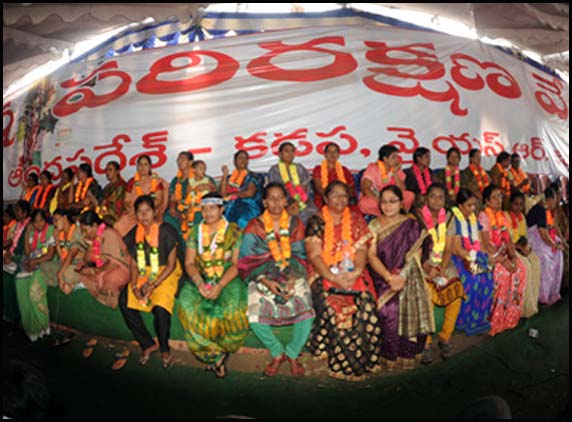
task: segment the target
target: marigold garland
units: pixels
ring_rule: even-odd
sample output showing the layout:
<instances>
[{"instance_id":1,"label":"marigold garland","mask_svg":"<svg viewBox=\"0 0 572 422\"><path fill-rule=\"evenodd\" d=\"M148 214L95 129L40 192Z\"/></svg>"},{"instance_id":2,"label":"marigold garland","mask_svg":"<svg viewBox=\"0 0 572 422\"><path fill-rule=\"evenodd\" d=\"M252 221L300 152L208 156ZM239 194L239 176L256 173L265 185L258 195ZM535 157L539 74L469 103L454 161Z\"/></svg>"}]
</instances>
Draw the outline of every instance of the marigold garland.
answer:
<instances>
[{"instance_id":1,"label":"marigold garland","mask_svg":"<svg viewBox=\"0 0 572 422\"><path fill-rule=\"evenodd\" d=\"M445 175L446 187L450 198L454 199L458 193L460 189L460 170L457 166L453 167L449 166L445 166Z\"/></svg>"},{"instance_id":2,"label":"marigold garland","mask_svg":"<svg viewBox=\"0 0 572 422\"><path fill-rule=\"evenodd\" d=\"M380 171L382 185L384 185L388 183L391 177L392 169L388 172L386 166L384 162L380 160L379 159L376 163Z\"/></svg>"},{"instance_id":3,"label":"marigold garland","mask_svg":"<svg viewBox=\"0 0 572 422\"><path fill-rule=\"evenodd\" d=\"M54 185L50 183L45 188L42 186L40 191L37 195L35 199L34 207L43 209L45 207L47 199L50 193L54 187Z\"/></svg>"},{"instance_id":4,"label":"marigold garland","mask_svg":"<svg viewBox=\"0 0 572 422\"><path fill-rule=\"evenodd\" d=\"M295 164L290 164L287 169L285 162L281 161L279 163L279 169L281 176L281 178L288 192L292 198L296 199L299 203L299 208L302 212L307 206L306 202L308 198L306 193L300 184L297 168Z\"/></svg>"},{"instance_id":5,"label":"marigold garland","mask_svg":"<svg viewBox=\"0 0 572 422\"><path fill-rule=\"evenodd\" d=\"M328 164L327 160L323 160L321 164L321 185L324 190L329 185L328 169ZM341 163L337 160L335 164L335 169L337 180L347 183Z\"/></svg>"},{"instance_id":6,"label":"marigold garland","mask_svg":"<svg viewBox=\"0 0 572 422\"><path fill-rule=\"evenodd\" d=\"M509 173L507 169L503 167L500 163L497 163L496 166L499 171L501 175L500 188L504 196L510 196L511 192L511 187L509 179Z\"/></svg>"},{"instance_id":7,"label":"marigold garland","mask_svg":"<svg viewBox=\"0 0 572 422\"><path fill-rule=\"evenodd\" d=\"M41 188L40 184L35 186L27 189L25 194L24 199L29 202L34 194L36 192L40 190Z\"/></svg>"},{"instance_id":8,"label":"marigold garland","mask_svg":"<svg viewBox=\"0 0 572 422\"><path fill-rule=\"evenodd\" d=\"M217 282L223 276L224 270L224 239L229 223L223 216L218 223L216 230L211 234L208 225L204 223L200 223L198 230L198 252L201 257L203 264L203 270L206 275L211 286Z\"/></svg>"},{"instance_id":9,"label":"marigold garland","mask_svg":"<svg viewBox=\"0 0 572 422\"><path fill-rule=\"evenodd\" d=\"M106 227L105 223L101 223L98 227L95 238L92 245L91 261L94 262L97 268L101 268L103 265L103 261L101 258L101 244L104 231Z\"/></svg>"},{"instance_id":10,"label":"marigold garland","mask_svg":"<svg viewBox=\"0 0 572 422\"><path fill-rule=\"evenodd\" d=\"M158 176L156 173L152 173L151 176L151 186L150 191L148 194L153 197L157 196L156 195L157 188L159 184ZM135 185L134 186L136 192L136 196L139 197L145 194L142 189L140 181L141 179L140 173L136 172L134 178Z\"/></svg>"},{"instance_id":11,"label":"marigold garland","mask_svg":"<svg viewBox=\"0 0 572 422\"><path fill-rule=\"evenodd\" d=\"M33 236L31 246L31 251L35 251L38 245L38 242L45 243L47 235L47 233L49 225L45 222L44 225L41 231L39 231L35 229L33 231Z\"/></svg>"},{"instance_id":12,"label":"marigold garland","mask_svg":"<svg viewBox=\"0 0 572 422\"><path fill-rule=\"evenodd\" d=\"M86 179L85 183L79 181L77 187L76 185L75 198L75 202L78 203L84 200L85 200L88 191L94 179L93 177L88 177L90 178Z\"/></svg>"},{"instance_id":13,"label":"marigold garland","mask_svg":"<svg viewBox=\"0 0 572 422\"><path fill-rule=\"evenodd\" d=\"M291 257L291 251L289 227L289 217L285 209L282 212L279 223L279 234L280 242L278 243L274 229L272 218L267 210L265 210L261 217L263 222L269 249L277 267L283 270L289 265L289 260Z\"/></svg>"},{"instance_id":14,"label":"marigold garland","mask_svg":"<svg viewBox=\"0 0 572 422\"><path fill-rule=\"evenodd\" d=\"M510 171L512 174L515 181L515 186L519 186L527 177L526 173L524 172L522 168L517 169L513 167L511 167ZM519 188L521 192L525 193L529 192L531 187L529 183L523 185Z\"/></svg>"},{"instance_id":15,"label":"marigold garland","mask_svg":"<svg viewBox=\"0 0 572 422\"><path fill-rule=\"evenodd\" d=\"M344 253L349 252L351 256L352 262L354 259L354 255L351 247L349 251L344 250L344 245L349 245L352 240L351 233L351 216L349 208L345 207L341 221L342 227L341 234L341 238L338 240L335 239L335 227L333 217L327 205L322 208L322 215L325 223L324 232L324 241L322 258L329 267L336 266L342 261Z\"/></svg>"},{"instance_id":16,"label":"marigold garland","mask_svg":"<svg viewBox=\"0 0 572 422\"><path fill-rule=\"evenodd\" d=\"M474 176L478 185L479 189L482 193L484 190L490 183L489 177L485 171L481 166L476 166L470 163L469 168Z\"/></svg>"},{"instance_id":17,"label":"marigold garland","mask_svg":"<svg viewBox=\"0 0 572 422\"><path fill-rule=\"evenodd\" d=\"M75 224L71 224L69 229L67 233L63 230L59 231L58 237L59 241L60 252L60 256L62 263L66 259L69 252L69 248L73 234L76 228Z\"/></svg>"},{"instance_id":18,"label":"marigold garland","mask_svg":"<svg viewBox=\"0 0 572 422\"><path fill-rule=\"evenodd\" d=\"M494 245L499 245L503 241L510 241L507 224L504 213L502 210L495 211L489 207L485 207L485 212L489 220L491 227L491 240Z\"/></svg>"},{"instance_id":19,"label":"marigold garland","mask_svg":"<svg viewBox=\"0 0 572 422\"><path fill-rule=\"evenodd\" d=\"M430 257L430 261L433 266L438 266L442 263L444 250L446 245L446 211L443 207L439 210L436 228L435 226L431 212L426 204L421 210L421 212L424 222L433 241L433 249Z\"/></svg>"},{"instance_id":20,"label":"marigold garland","mask_svg":"<svg viewBox=\"0 0 572 422\"><path fill-rule=\"evenodd\" d=\"M137 263L139 275L137 283L137 287L139 288L149 280L154 281L159 273L159 252L158 248L159 244L159 223L153 223L149 229L149 234L145 234L145 228L142 224L138 224L137 226L135 238L136 244L136 251ZM147 274L147 262L145 250L145 240L149 245L151 250L150 251L149 258L151 270L150 274Z\"/></svg>"}]
</instances>

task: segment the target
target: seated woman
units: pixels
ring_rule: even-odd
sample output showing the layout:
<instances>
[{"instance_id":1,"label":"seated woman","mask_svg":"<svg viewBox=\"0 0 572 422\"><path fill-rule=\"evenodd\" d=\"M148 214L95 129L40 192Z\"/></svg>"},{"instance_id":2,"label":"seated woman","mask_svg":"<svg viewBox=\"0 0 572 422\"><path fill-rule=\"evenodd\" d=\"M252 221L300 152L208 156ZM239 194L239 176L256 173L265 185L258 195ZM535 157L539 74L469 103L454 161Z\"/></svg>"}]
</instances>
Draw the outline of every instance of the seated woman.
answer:
<instances>
[{"instance_id":1,"label":"seated woman","mask_svg":"<svg viewBox=\"0 0 572 422\"><path fill-rule=\"evenodd\" d=\"M240 150L234 154L234 161L235 169L229 177L229 171L226 165L222 167L222 177L220 187L220 192L225 200L225 218L230 222L236 223L243 230L251 219L259 216L262 210L261 195L262 188L260 178L254 173L248 170L248 165L249 157L246 151Z\"/></svg>"},{"instance_id":2,"label":"seated woman","mask_svg":"<svg viewBox=\"0 0 572 422\"><path fill-rule=\"evenodd\" d=\"M61 180L55 192L50 204L50 212L52 213L58 208L65 209L69 209L74 199L74 191L73 180L75 175L73 170L71 167L67 167L62 171Z\"/></svg>"},{"instance_id":3,"label":"seated woman","mask_svg":"<svg viewBox=\"0 0 572 422\"><path fill-rule=\"evenodd\" d=\"M131 278L129 284L123 289L119 298L119 304L124 320L142 349L142 353L139 362L140 366L147 364L153 352L160 350L162 364L165 369L169 368L173 362L173 357L170 351L169 342L171 319L176 295L183 272L180 260L181 248L177 232L170 224L157 222L154 198L148 194L136 198L134 206L137 224L124 238L132 266L136 270L131 272ZM148 331L141 316L140 311L153 313L155 330L159 341L159 346L155 343Z\"/></svg>"},{"instance_id":4,"label":"seated woman","mask_svg":"<svg viewBox=\"0 0 572 422\"><path fill-rule=\"evenodd\" d=\"M34 172L30 172L27 177L26 182L22 187L22 191L20 199L26 200L30 205L30 207L33 207L37 197L41 189L39 182L39 178L38 174Z\"/></svg>"},{"instance_id":5,"label":"seated woman","mask_svg":"<svg viewBox=\"0 0 572 422\"><path fill-rule=\"evenodd\" d=\"M188 151L183 151L178 154L177 161L178 170L177 174L171 181L169 188L169 206L164 215L164 221L176 228L182 239L187 239L194 222L195 209L197 206L196 199L188 181L194 177L194 171L192 168L194 157L192 153Z\"/></svg>"},{"instance_id":6,"label":"seated woman","mask_svg":"<svg viewBox=\"0 0 572 422\"><path fill-rule=\"evenodd\" d=\"M525 204L525 195L519 191L512 192L510 200L510 211L506 212L506 220L508 224L514 246L519 257L524 263L526 267L527 278L524 292L523 305L521 317L528 318L538 313L538 299L540 286L541 274L540 261L538 257L532 250L527 238L527 229L526 220L523 212Z\"/></svg>"},{"instance_id":7,"label":"seated woman","mask_svg":"<svg viewBox=\"0 0 572 422\"><path fill-rule=\"evenodd\" d=\"M554 304L561 298L559 293L562 279L563 267L563 251L565 246L557 235L554 225L554 220L552 212L557 205L557 197L555 191L550 187L544 190L544 203L537 203L528 213L526 219L527 220L529 241L532 251L539 257L542 273L539 295L539 302L543 304L550 305Z\"/></svg>"},{"instance_id":8,"label":"seated woman","mask_svg":"<svg viewBox=\"0 0 572 422\"><path fill-rule=\"evenodd\" d=\"M482 228L478 223L475 213L477 199L473 191L461 188L456 198L457 206L452 209L455 218L448 226L448 236L454 236L452 258L463 284L467 298L463 303L457 319L456 329L464 331L469 336L488 332L491 327L489 321L494 288L493 274L489 265L489 255L481 249L482 239L481 232Z\"/></svg>"},{"instance_id":9,"label":"seated woman","mask_svg":"<svg viewBox=\"0 0 572 422\"><path fill-rule=\"evenodd\" d=\"M292 376L303 376L305 371L298 359L311 331L315 313L312 307L311 294L307 279L304 244L304 226L297 216L290 217L286 211L286 190L281 183L271 183L263 190L263 201L266 211L259 217L251 220L245 230L239 256L238 269L243 280L248 283L248 309L247 314L252 330L261 342L270 352L272 360L265 368L264 375L274 377L283 361L289 360ZM272 331L271 326L282 326L294 324L292 339L285 348Z\"/></svg>"},{"instance_id":10,"label":"seated woman","mask_svg":"<svg viewBox=\"0 0 572 422\"><path fill-rule=\"evenodd\" d=\"M82 213L79 220L83 240L88 246L83 258L81 265L76 271L75 277L71 276L65 283L73 287L81 282L96 300L105 306L116 309L120 292L130 279L130 263L125 245L118 232L104 223L93 210Z\"/></svg>"},{"instance_id":11,"label":"seated woman","mask_svg":"<svg viewBox=\"0 0 572 422\"><path fill-rule=\"evenodd\" d=\"M101 199L101 188L98 182L93 176L91 167L88 163L83 163L78 166L77 177L78 182L74 189L74 199L70 207L80 213L89 210L95 210L98 206Z\"/></svg>"},{"instance_id":12,"label":"seated woman","mask_svg":"<svg viewBox=\"0 0 572 422\"><path fill-rule=\"evenodd\" d=\"M156 173L152 171L151 159L148 155L144 154L138 157L137 162L137 169L134 177L128 181L124 201L126 211L113 226L121 236L125 236L137 223L133 204L137 198L143 195L149 195L153 197L156 214L157 222L163 221L163 215L168 205L168 199L169 195L167 182Z\"/></svg>"},{"instance_id":13,"label":"seated woman","mask_svg":"<svg viewBox=\"0 0 572 422\"><path fill-rule=\"evenodd\" d=\"M42 171L40 175L40 189L37 194L32 208L43 209L47 214L49 216L50 203L55 193L56 189L52 183L52 174L47 171Z\"/></svg>"},{"instance_id":14,"label":"seated woman","mask_svg":"<svg viewBox=\"0 0 572 422\"><path fill-rule=\"evenodd\" d=\"M438 334L438 345L442 359L448 359L452 354L453 346L450 340L454 330L463 300L466 296L463 286L451 257L453 239L447 235L447 226L453 216L445 210L446 193L446 186L439 184L431 184L427 191L427 204L418 211L418 219L430 234L423 243L422 265L426 282L430 292L433 305L445 307L444 318L441 330ZM432 338L428 336L425 350L420 363L427 364L431 363L430 350Z\"/></svg>"},{"instance_id":15,"label":"seated woman","mask_svg":"<svg viewBox=\"0 0 572 422\"><path fill-rule=\"evenodd\" d=\"M371 235L365 221L361 215L349 209L348 204L350 193L349 187L340 180L329 183L324 193L326 204L319 213L311 218L308 223L305 242L309 264L309 278L311 282L312 298L318 319L314 325L308 344L311 352L318 358L328 358L328 374L339 379L362 380L367 373L379 370L379 362L381 339L376 308L377 296L370 275L365 268Z\"/></svg>"},{"instance_id":16,"label":"seated woman","mask_svg":"<svg viewBox=\"0 0 572 422\"><path fill-rule=\"evenodd\" d=\"M382 330L381 361L389 371L399 368L408 369L412 368L425 347L427 334L435 331L433 310L422 275L419 261L422 241L420 225L414 217L402 214L403 194L397 186L389 185L381 190L379 200L381 215L369 223L369 227L374 237L368 252L368 260L378 296L378 313Z\"/></svg>"},{"instance_id":17,"label":"seated woman","mask_svg":"<svg viewBox=\"0 0 572 422\"><path fill-rule=\"evenodd\" d=\"M126 188L127 184L120 173L120 164L116 161L110 161L105 168L105 173L106 177L109 182L103 189L101 203L97 213L101 216L108 226L113 226L113 225L125 211L124 200L126 193Z\"/></svg>"},{"instance_id":18,"label":"seated woman","mask_svg":"<svg viewBox=\"0 0 572 422\"><path fill-rule=\"evenodd\" d=\"M3 319L14 322L18 322L20 318L17 302L15 273L19 270L21 261L24 254L24 234L30 221L30 205L28 201L24 200L19 200L14 207L15 223L7 234L3 249L3 276L2 280L3 304Z\"/></svg>"},{"instance_id":19,"label":"seated woman","mask_svg":"<svg viewBox=\"0 0 572 422\"><path fill-rule=\"evenodd\" d=\"M350 198L350 204L354 205L357 203L357 199L354 179L350 171L339 162L340 152L340 148L336 143L330 142L324 147L324 155L325 159L313 169L314 201L317 208L321 209L324 204L323 196L326 188L332 181L340 181L344 183L348 186Z\"/></svg>"},{"instance_id":20,"label":"seated woman","mask_svg":"<svg viewBox=\"0 0 572 422\"><path fill-rule=\"evenodd\" d=\"M79 279L77 275L76 269L82 265L84 254L88 245L84 242L80 227L76 222L77 217L73 211L61 208L57 208L53 215L55 229L56 251L59 260L52 260L53 266L44 266L46 278L49 286L58 286L66 294L70 294L79 283Z\"/></svg>"},{"instance_id":21,"label":"seated woman","mask_svg":"<svg viewBox=\"0 0 572 422\"><path fill-rule=\"evenodd\" d=\"M426 203L427 190L432 183L436 181L435 175L434 174L430 167L431 161L431 154L430 150L424 147L419 147L414 151L413 158L413 166L403 171L406 174L405 183L406 188L416 196L413 205L413 209L417 209L423 207Z\"/></svg>"},{"instance_id":22,"label":"seated woman","mask_svg":"<svg viewBox=\"0 0 572 422\"><path fill-rule=\"evenodd\" d=\"M378 161L369 164L364 173L361 182L361 193L358 204L361 212L365 215L369 215L380 216L379 201L379 192L386 186L391 185L395 185L401 190L404 197L404 203L405 209L409 210L413 204L415 196L412 192L405 190L405 175L401 168L401 164L398 149L392 145L383 145L378 152Z\"/></svg>"},{"instance_id":23,"label":"seated woman","mask_svg":"<svg viewBox=\"0 0 572 422\"><path fill-rule=\"evenodd\" d=\"M190 350L199 360L207 365L207 370L212 370L219 379L226 376L226 361L229 355L239 350L249 332L248 320L246 316L247 306L247 288L238 275L237 263L241 236L241 231L235 223L230 223L224 219L223 198L217 193L209 193L203 197L201 201L203 221L193 228L186 248L185 267L192 282L185 284L179 297L178 313L184 332L185 339Z\"/></svg>"},{"instance_id":24,"label":"seated woman","mask_svg":"<svg viewBox=\"0 0 572 422\"><path fill-rule=\"evenodd\" d=\"M49 261L55 256L55 240L53 236L53 226L48 224L45 211L36 208L31 214L31 222L28 226L24 235L24 257L21 262L21 271L16 276L16 291L19 310L21 317L22 326L28 337L32 342L50 333L48 300L47 295L47 286L42 272L39 267L41 263Z\"/></svg>"},{"instance_id":25,"label":"seated woman","mask_svg":"<svg viewBox=\"0 0 572 422\"><path fill-rule=\"evenodd\" d=\"M485 202L485 210L480 212L478 218L483 229L481 233L485 250L489 250L490 261L493 268L494 291L490 317L491 330L489 334L493 336L507 329L514 328L518 323L521 316L524 299L524 291L526 283L526 268L523 262L518 259L508 228L508 223L502 208L504 198L501 190L496 184L491 184L483 191L483 198Z\"/></svg>"},{"instance_id":26,"label":"seated woman","mask_svg":"<svg viewBox=\"0 0 572 422\"><path fill-rule=\"evenodd\" d=\"M282 142L279 147L279 163L272 166L269 170L268 180L271 183L275 182L284 184L287 194L287 199L291 198L295 200L298 207L297 214L305 225L310 217L317 212L313 199L312 179L306 168L298 163L294 163L296 148L291 142Z\"/></svg>"},{"instance_id":27,"label":"seated woman","mask_svg":"<svg viewBox=\"0 0 572 422\"><path fill-rule=\"evenodd\" d=\"M455 200L458 193L461 187L461 172L459 167L461 160L461 151L456 147L450 147L446 154L447 165L443 169L435 171L435 178L438 183L440 183L446 187L447 194L446 199L445 206L449 209L456 205Z\"/></svg>"}]
</instances>

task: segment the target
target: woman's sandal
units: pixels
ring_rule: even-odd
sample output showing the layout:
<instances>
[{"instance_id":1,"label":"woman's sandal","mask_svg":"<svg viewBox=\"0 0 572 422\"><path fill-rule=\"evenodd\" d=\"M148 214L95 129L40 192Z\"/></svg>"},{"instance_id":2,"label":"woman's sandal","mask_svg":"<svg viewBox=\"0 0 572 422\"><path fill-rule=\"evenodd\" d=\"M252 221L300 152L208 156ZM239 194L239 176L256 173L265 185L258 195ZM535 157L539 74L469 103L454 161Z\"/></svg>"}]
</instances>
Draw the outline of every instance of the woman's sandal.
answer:
<instances>
[{"instance_id":1,"label":"woman's sandal","mask_svg":"<svg viewBox=\"0 0 572 422\"><path fill-rule=\"evenodd\" d=\"M118 370L122 368L125 365L130 354L130 352L128 349L124 349L123 351L118 353L115 355L116 359L113 364L112 366L112 370Z\"/></svg>"},{"instance_id":2,"label":"woman's sandal","mask_svg":"<svg viewBox=\"0 0 572 422\"><path fill-rule=\"evenodd\" d=\"M85 346L83 350L82 355L84 358L89 358L92 354L94 350L94 347L97 345L98 341L96 338L90 338L85 344Z\"/></svg>"},{"instance_id":3,"label":"woman's sandal","mask_svg":"<svg viewBox=\"0 0 572 422\"><path fill-rule=\"evenodd\" d=\"M151 346L143 351L140 358L138 363L142 366L146 365L149 361L152 353L156 352L159 348L157 344Z\"/></svg>"},{"instance_id":4,"label":"woman's sandal","mask_svg":"<svg viewBox=\"0 0 572 422\"><path fill-rule=\"evenodd\" d=\"M293 359L289 357L287 357L288 362L289 360L291 373L294 377L299 377L304 375L305 374L305 370L301 363L299 362L297 358Z\"/></svg>"},{"instance_id":5,"label":"woman's sandal","mask_svg":"<svg viewBox=\"0 0 572 422\"><path fill-rule=\"evenodd\" d=\"M264 375L268 377L272 377L275 376L281 364L286 360L286 356L283 354L273 359L266 367L264 371Z\"/></svg>"},{"instance_id":6,"label":"woman's sandal","mask_svg":"<svg viewBox=\"0 0 572 422\"><path fill-rule=\"evenodd\" d=\"M211 364L212 368L211 370L215 373L216 377L220 379L226 377L227 373L227 369L225 363L229 356L229 353L224 353L223 355L216 364L212 365Z\"/></svg>"},{"instance_id":7,"label":"woman's sandal","mask_svg":"<svg viewBox=\"0 0 572 422\"><path fill-rule=\"evenodd\" d=\"M162 365L164 369L169 369L174 363L174 359L173 355L169 352L166 353L167 357L163 352L161 356Z\"/></svg>"}]
</instances>

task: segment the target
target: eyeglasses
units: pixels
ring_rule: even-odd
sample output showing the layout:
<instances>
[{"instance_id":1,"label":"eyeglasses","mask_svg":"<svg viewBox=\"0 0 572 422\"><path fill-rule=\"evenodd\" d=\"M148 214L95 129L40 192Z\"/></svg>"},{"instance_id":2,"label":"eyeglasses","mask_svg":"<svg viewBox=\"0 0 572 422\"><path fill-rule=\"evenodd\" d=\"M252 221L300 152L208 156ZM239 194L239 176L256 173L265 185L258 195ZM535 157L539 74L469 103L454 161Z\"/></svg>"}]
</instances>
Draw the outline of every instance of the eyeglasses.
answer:
<instances>
[{"instance_id":1,"label":"eyeglasses","mask_svg":"<svg viewBox=\"0 0 572 422\"><path fill-rule=\"evenodd\" d=\"M402 201L399 199L392 199L390 200L382 200L379 202L383 205L394 204L396 204Z\"/></svg>"}]
</instances>

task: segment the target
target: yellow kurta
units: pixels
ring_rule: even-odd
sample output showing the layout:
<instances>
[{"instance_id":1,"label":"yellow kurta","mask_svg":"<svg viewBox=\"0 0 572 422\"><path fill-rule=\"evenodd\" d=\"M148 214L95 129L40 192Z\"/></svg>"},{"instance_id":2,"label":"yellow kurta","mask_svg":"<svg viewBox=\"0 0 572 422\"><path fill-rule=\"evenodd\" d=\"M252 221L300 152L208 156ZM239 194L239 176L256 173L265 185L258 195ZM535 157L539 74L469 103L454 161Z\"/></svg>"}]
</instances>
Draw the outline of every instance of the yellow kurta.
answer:
<instances>
[{"instance_id":1,"label":"yellow kurta","mask_svg":"<svg viewBox=\"0 0 572 422\"><path fill-rule=\"evenodd\" d=\"M182 275L182 267L178 259L174 271L151 293L149 304L145 305L140 302L135 296L131 288L128 288L128 296L127 307L130 309L146 312L151 312L154 306L159 306L165 309L172 315L175 301L175 295L177 291L179 279ZM164 266L159 266L159 273L164 270ZM150 266L148 266L146 271L150 272Z\"/></svg>"}]
</instances>

